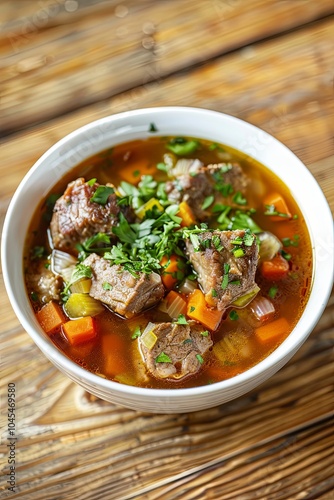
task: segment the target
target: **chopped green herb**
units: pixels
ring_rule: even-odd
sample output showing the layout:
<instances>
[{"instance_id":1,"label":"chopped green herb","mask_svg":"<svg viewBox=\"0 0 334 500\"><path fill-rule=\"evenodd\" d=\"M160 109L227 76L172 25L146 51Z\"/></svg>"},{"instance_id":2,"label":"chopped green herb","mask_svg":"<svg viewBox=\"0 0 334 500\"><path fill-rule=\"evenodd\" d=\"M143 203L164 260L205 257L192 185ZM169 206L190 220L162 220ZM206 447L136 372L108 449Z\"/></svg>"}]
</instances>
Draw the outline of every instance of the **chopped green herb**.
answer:
<instances>
[{"instance_id":1,"label":"chopped green herb","mask_svg":"<svg viewBox=\"0 0 334 500\"><path fill-rule=\"evenodd\" d=\"M293 239L287 238L289 237L283 238L282 237L282 242L284 247L292 246L297 247L298 247L299 243L299 234L298 236L297 234L293 236Z\"/></svg>"},{"instance_id":2,"label":"chopped green herb","mask_svg":"<svg viewBox=\"0 0 334 500\"><path fill-rule=\"evenodd\" d=\"M196 311L194 310L197 309L193 306L190 307L190 312Z\"/></svg>"},{"instance_id":3,"label":"chopped green herb","mask_svg":"<svg viewBox=\"0 0 334 500\"><path fill-rule=\"evenodd\" d=\"M239 247L239 248L234 249L233 252L234 256L237 258L243 257L245 254L244 250L243 249Z\"/></svg>"},{"instance_id":4,"label":"chopped green herb","mask_svg":"<svg viewBox=\"0 0 334 500\"><path fill-rule=\"evenodd\" d=\"M224 152L225 150L217 143L214 143L210 144L210 145L208 149L211 151L216 150L220 150L218 151Z\"/></svg>"},{"instance_id":5,"label":"chopped green herb","mask_svg":"<svg viewBox=\"0 0 334 500\"><path fill-rule=\"evenodd\" d=\"M205 337L209 336L209 332L207 329L206 331L202 331L201 334L204 338Z\"/></svg>"},{"instance_id":6,"label":"chopped green herb","mask_svg":"<svg viewBox=\"0 0 334 500\"><path fill-rule=\"evenodd\" d=\"M166 146L167 148L175 154L179 156L187 155L192 153L197 150L200 144L197 140L187 140L183 138L179 137L180 138L174 138L170 140Z\"/></svg>"},{"instance_id":7,"label":"chopped green herb","mask_svg":"<svg viewBox=\"0 0 334 500\"><path fill-rule=\"evenodd\" d=\"M211 206L214 201L214 195L208 195L204 200L202 205L202 209L204 210Z\"/></svg>"},{"instance_id":8,"label":"chopped green herb","mask_svg":"<svg viewBox=\"0 0 334 500\"><path fill-rule=\"evenodd\" d=\"M211 292L212 297L217 297L218 295L217 291L214 289L212 289Z\"/></svg>"},{"instance_id":9,"label":"chopped green herb","mask_svg":"<svg viewBox=\"0 0 334 500\"><path fill-rule=\"evenodd\" d=\"M106 291L109 291L113 289L111 288L113 288L111 284L107 282L105 282L102 284L102 288Z\"/></svg>"},{"instance_id":10,"label":"chopped green herb","mask_svg":"<svg viewBox=\"0 0 334 500\"><path fill-rule=\"evenodd\" d=\"M204 362L204 361L203 357L199 354L197 354L196 357L200 364L203 364Z\"/></svg>"},{"instance_id":11,"label":"chopped green herb","mask_svg":"<svg viewBox=\"0 0 334 500\"><path fill-rule=\"evenodd\" d=\"M80 263L75 266L75 267L72 273L71 277L69 281L66 285L62 293L62 297L65 301L67 300L69 291L71 286L78 281L84 278L91 278L92 276L92 271L90 267L85 265L81 263Z\"/></svg>"},{"instance_id":12,"label":"chopped green herb","mask_svg":"<svg viewBox=\"0 0 334 500\"><path fill-rule=\"evenodd\" d=\"M135 178L139 176L140 176L140 170L136 169L138 170L133 171L133 175Z\"/></svg>"},{"instance_id":13,"label":"chopped green herb","mask_svg":"<svg viewBox=\"0 0 334 500\"><path fill-rule=\"evenodd\" d=\"M224 289L226 289L228 285L228 274L230 269L230 265L226 263L224 263L224 272L223 279L221 284L221 288Z\"/></svg>"},{"instance_id":14,"label":"chopped green herb","mask_svg":"<svg viewBox=\"0 0 334 500\"><path fill-rule=\"evenodd\" d=\"M188 322L184 315L183 314L179 314L178 318L176 322L178 324L183 325L187 325L188 323Z\"/></svg>"},{"instance_id":15,"label":"chopped green herb","mask_svg":"<svg viewBox=\"0 0 334 500\"><path fill-rule=\"evenodd\" d=\"M163 162L159 162L156 166L158 170L165 172L168 172L169 168L168 165L167 165Z\"/></svg>"},{"instance_id":16,"label":"chopped green herb","mask_svg":"<svg viewBox=\"0 0 334 500\"><path fill-rule=\"evenodd\" d=\"M86 182L87 185L91 187L95 185L93 184L95 184L97 180L96 178L93 178Z\"/></svg>"},{"instance_id":17,"label":"chopped green herb","mask_svg":"<svg viewBox=\"0 0 334 500\"><path fill-rule=\"evenodd\" d=\"M133 339L135 339L141 336L141 331L139 326L136 326L133 333L131 337Z\"/></svg>"},{"instance_id":18,"label":"chopped green herb","mask_svg":"<svg viewBox=\"0 0 334 500\"><path fill-rule=\"evenodd\" d=\"M291 260L291 256L292 257L290 253L288 253L283 250L282 249L281 253L284 258L288 261L289 260Z\"/></svg>"},{"instance_id":19,"label":"chopped green herb","mask_svg":"<svg viewBox=\"0 0 334 500\"><path fill-rule=\"evenodd\" d=\"M31 291L31 298L34 302L38 301L38 297L37 293L33 291L32 293Z\"/></svg>"},{"instance_id":20,"label":"chopped green herb","mask_svg":"<svg viewBox=\"0 0 334 500\"><path fill-rule=\"evenodd\" d=\"M234 310L232 310L229 315L230 319L233 321L235 321L239 319L239 317L236 311Z\"/></svg>"},{"instance_id":21,"label":"chopped green herb","mask_svg":"<svg viewBox=\"0 0 334 500\"><path fill-rule=\"evenodd\" d=\"M151 122L149 128L149 130L148 131L152 133L157 132L158 130L156 126L153 122Z\"/></svg>"},{"instance_id":22,"label":"chopped green herb","mask_svg":"<svg viewBox=\"0 0 334 500\"><path fill-rule=\"evenodd\" d=\"M112 187L106 186L99 186L96 190L92 197L90 199L91 202L93 202L97 203L101 205L105 205L107 203L108 199L109 196L114 193L114 189Z\"/></svg>"},{"instance_id":23,"label":"chopped green herb","mask_svg":"<svg viewBox=\"0 0 334 500\"><path fill-rule=\"evenodd\" d=\"M239 280L232 280L234 281L230 281L229 284L234 285L240 285L241 283L241 281Z\"/></svg>"},{"instance_id":24,"label":"chopped green herb","mask_svg":"<svg viewBox=\"0 0 334 500\"><path fill-rule=\"evenodd\" d=\"M234 202L239 205L246 205L247 203L247 199L243 197L242 193L239 191L234 195L233 200Z\"/></svg>"},{"instance_id":25,"label":"chopped green herb","mask_svg":"<svg viewBox=\"0 0 334 500\"><path fill-rule=\"evenodd\" d=\"M274 299L275 298L278 291L278 287L277 286L273 286L269 289L268 294L268 296L272 299Z\"/></svg>"},{"instance_id":26,"label":"chopped green herb","mask_svg":"<svg viewBox=\"0 0 334 500\"><path fill-rule=\"evenodd\" d=\"M32 251L32 259L35 260L40 259L46 256L46 249L43 247L45 246L35 246Z\"/></svg>"},{"instance_id":27,"label":"chopped green herb","mask_svg":"<svg viewBox=\"0 0 334 500\"><path fill-rule=\"evenodd\" d=\"M172 361L170 357L166 354L163 352L162 352L155 358L155 362L158 363L172 363Z\"/></svg>"},{"instance_id":28,"label":"chopped green herb","mask_svg":"<svg viewBox=\"0 0 334 500\"><path fill-rule=\"evenodd\" d=\"M220 237L217 235L213 235L212 240L212 242L217 251L219 252L224 248L222 244L221 243Z\"/></svg>"},{"instance_id":29,"label":"chopped green herb","mask_svg":"<svg viewBox=\"0 0 334 500\"><path fill-rule=\"evenodd\" d=\"M189 338L187 340L186 338L183 342L183 344L186 344L193 343L193 340Z\"/></svg>"}]
</instances>

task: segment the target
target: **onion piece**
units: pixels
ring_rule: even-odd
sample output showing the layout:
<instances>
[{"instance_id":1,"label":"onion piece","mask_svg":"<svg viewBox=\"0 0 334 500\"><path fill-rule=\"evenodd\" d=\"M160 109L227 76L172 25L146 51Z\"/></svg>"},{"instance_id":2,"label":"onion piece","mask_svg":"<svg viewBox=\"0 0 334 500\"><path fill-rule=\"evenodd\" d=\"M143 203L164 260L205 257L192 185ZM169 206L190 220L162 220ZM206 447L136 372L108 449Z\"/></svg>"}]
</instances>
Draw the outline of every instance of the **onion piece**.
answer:
<instances>
[{"instance_id":1,"label":"onion piece","mask_svg":"<svg viewBox=\"0 0 334 500\"><path fill-rule=\"evenodd\" d=\"M169 315L173 319L177 319L180 314L186 314L187 304L185 299L178 293L173 290L171 290L164 299L160 302L159 306L159 310Z\"/></svg>"},{"instance_id":2,"label":"onion piece","mask_svg":"<svg viewBox=\"0 0 334 500\"><path fill-rule=\"evenodd\" d=\"M154 334L153 329L156 326L155 323L149 322L148 324L141 335L140 338L141 343L148 349L151 350L154 346L157 340L157 336Z\"/></svg>"},{"instance_id":3,"label":"onion piece","mask_svg":"<svg viewBox=\"0 0 334 500\"><path fill-rule=\"evenodd\" d=\"M191 294L194 290L198 288L198 284L196 280L191 280L187 278L183 281L183 282L181 286L179 287L179 291L184 294L187 295Z\"/></svg>"},{"instance_id":4,"label":"onion piece","mask_svg":"<svg viewBox=\"0 0 334 500\"><path fill-rule=\"evenodd\" d=\"M196 173L203 165L203 164L200 160L196 159L179 159L174 167L171 172L171 174L175 177L190 173Z\"/></svg>"},{"instance_id":5,"label":"onion piece","mask_svg":"<svg viewBox=\"0 0 334 500\"><path fill-rule=\"evenodd\" d=\"M231 333L223 337L223 339L214 344L213 348L213 352L216 357L224 364L235 364L240 361L240 357L249 357L249 349L246 349L249 340L247 334L241 331L239 332Z\"/></svg>"},{"instance_id":6,"label":"onion piece","mask_svg":"<svg viewBox=\"0 0 334 500\"><path fill-rule=\"evenodd\" d=\"M282 244L280 240L273 234L270 232L266 231L258 234L257 236L260 241L259 254L259 261L261 262L267 260L271 260L282 248Z\"/></svg>"},{"instance_id":7,"label":"onion piece","mask_svg":"<svg viewBox=\"0 0 334 500\"><path fill-rule=\"evenodd\" d=\"M265 297L261 296L257 296L252 302L251 301L250 308L255 317L262 322L265 321L269 320L275 313L275 308L271 301Z\"/></svg>"},{"instance_id":8,"label":"onion piece","mask_svg":"<svg viewBox=\"0 0 334 500\"><path fill-rule=\"evenodd\" d=\"M59 275L66 281L69 281L73 270L78 261L74 256L65 252L55 249L51 252L51 270L54 274Z\"/></svg>"}]
</instances>

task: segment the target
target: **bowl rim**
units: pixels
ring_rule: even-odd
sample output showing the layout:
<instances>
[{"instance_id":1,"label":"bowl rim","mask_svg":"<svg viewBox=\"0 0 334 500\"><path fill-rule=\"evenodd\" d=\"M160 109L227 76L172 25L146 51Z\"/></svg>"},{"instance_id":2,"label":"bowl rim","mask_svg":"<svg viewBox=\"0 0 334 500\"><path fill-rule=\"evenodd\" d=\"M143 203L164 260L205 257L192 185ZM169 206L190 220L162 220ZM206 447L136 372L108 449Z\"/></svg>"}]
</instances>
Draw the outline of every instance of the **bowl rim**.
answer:
<instances>
[{"instance_id":1,"label":"bowl rim","mask_svg":"<svg viewBox=\"0 0 334 500\"><path fill-rule=\"evenodd\" d=\"M10 250L8 238L10 224L15 214L17 202L24 191L27 182L50 156L61 147L99 127L114 123L118 120L143 116L148 117L153 121L154 117L178 113L203 116L206 120L213 117L232 122L255 132L263 134L274 143L285 150L303 170L305 177L315 190L319 202L321 202L322 218L328 220L332 217L329 205L320 187L311 173L295 154L282 143L263 130L237 117L224 113L203 108L179 106L161 106L163 107L145 108L123 112L101 118L88 123L68 134L54 144L39 158L22 179L11 200L7 211L2 232L1 253L4 283L12 307L22 326L36 344L49 359L56 364L59 369L80 379L86 380L93 386L98 385L111 392L136 396L169 398L175 400L194 395L199 396L222 391L227 388L231 389L242 384L258 378L270 368L276 371L292 357L309 335L321 316L325 308L331 292L334 273L334 260L326 272L328 280L321 290L321 302L318 310L313 312L312 319L307 319L301 338L294 335L295 327L288 336L274 351L261 361L244 372L225 380L208 385L186 388L160 389L131 386L105 379L79 366L57 348L41 329L36 320L34 325L27 317L21 309L14 293L13 278L10 274L7 264ZM333 252L333 226L329 236L329 253ZM313 259L314 265L313 280L320 264L314 254ZM309 299L298 325L302 322L313 291L311 290ZM130 139L117 140L116 143L126 142ZM313 254L315 249L315 243L313 240ZM31 308L27 294L26 300Z\"/></svg>"}]
</instances>

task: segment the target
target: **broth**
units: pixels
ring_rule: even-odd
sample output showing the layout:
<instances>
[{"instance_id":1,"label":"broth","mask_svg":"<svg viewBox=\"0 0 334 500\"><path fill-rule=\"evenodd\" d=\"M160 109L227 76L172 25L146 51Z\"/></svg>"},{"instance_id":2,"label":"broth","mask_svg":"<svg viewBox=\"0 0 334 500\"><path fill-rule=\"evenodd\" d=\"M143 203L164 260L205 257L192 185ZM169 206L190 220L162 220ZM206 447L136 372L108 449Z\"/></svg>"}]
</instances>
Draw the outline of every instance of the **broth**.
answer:
<instances>
[{"instance_id":1,"label":"broth","mask_svg":"<svg viewBox=\"0 0 334 500\"><path fill-rule=\"evenodd\" d=\"M75 346L71 346L61 326L50 335L52 341L68 357L86 369L103 377L125 384L154 388L178 388L191 387L213 383L235 376L260 362L281 344L290 333L302 314L310 292L312 273L312 249L305 221L301 212L287 186L264 166L253 159L225 145L219 145L206 140L199 140L197 150L183 157L201 160L204 165L237 162L250 181L244 195L247 200L247 210L240 204L240 210L248 214L261 230L275 235L283 244L279 253L288 264L289 270L282 279L267 279L261 271L261 265L257 268L255 280L260 290L260 295L268 299L275 310L269 321L260 319L252 310L252 302L242 308L232 305L228 307L217 330L210 333L214 346L206 353L200 370L179 380L158 379L148 372L138 346L138 325L141 333L148 323L170 322L171 318L158 305L126 320L106 307L93 319L97 328L97 337ZM111 183L117 187L124 181L137 187L142 176L151 176L158 182L166 182L168 178L166 171L166 154L175 161L180 158L165 148L172 138L153 136L145 140L137 140L119 145L95 155L79 164L51 189L47 197L40 204L32 220L26 239L24 266L27 278L27 290L36 313L44 306L35 291L30 274L31 269L36 267L36 259L40 258L48 266L50 262L50 246L49 227L52 207L56 197L64 192L68 183L82 176L87 180L95 178L102 186ZM288 206L291 217L274 220L273 216L265 214L263 199L274 192L280 194ZM287 321L281 332L260 341L257 333L260 326L272 324L276 332L281 317ZM213 216L206 222L211 227L217 227L217 218ZM46 249L36 258L36 248Z\"/></svg>"}]
</instances>

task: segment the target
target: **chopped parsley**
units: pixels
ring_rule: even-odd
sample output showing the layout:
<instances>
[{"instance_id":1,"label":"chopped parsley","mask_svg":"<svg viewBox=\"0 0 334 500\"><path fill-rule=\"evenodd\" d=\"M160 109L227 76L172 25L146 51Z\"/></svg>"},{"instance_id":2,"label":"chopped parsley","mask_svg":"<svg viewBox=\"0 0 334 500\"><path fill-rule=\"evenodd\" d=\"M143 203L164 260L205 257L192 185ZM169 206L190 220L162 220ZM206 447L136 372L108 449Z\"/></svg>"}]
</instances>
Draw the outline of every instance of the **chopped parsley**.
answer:
<instances>
[{"instance_id":1,"label":"chopped parsley","mask_svg":"<svg viewBox=\"0 0 334 500\"><path fill-rule=\"evenodd\" d=\"M217 291L213 288L211 291L211 292L212 297L216 297L214 298L218 297L218 295Z\"/></svg>"},{"instance_id":2,"label":"chopped parsley","mask_svg":"<svg viewBox=\"0 0 334 500\"><path fill-rule=\"evenodd\" d=\"M176 322L176 324L183 325L187 325L188 323L188 322L184 315L183 314L179 314L178 318Z\"/></svg>"},{"instance_id":3,"label":"chopped parsley","mask_svg":"<svg viewBox=\"0 0 334 500\"><path fill-rule=\"evenodd\" d=\"M154 133L158 131L157 127L156 127L155 123L151 122L149 126L149 127L148 131L152 133Z\"/></svg>"},{"instance_id":4,"label":"chopped parsley","mask_svg":"<svg viewBox=\"0 0 334 500\"><path fill-rule=\"evenodd\" d=\"M131 339L135 339L141 336L141 331L139 326L136 326L131 337Z\"/></svg>"},{"instance_id":5,"label":"chopped parsley","mask_svg":"<svg viewBox=\"0 0 334 500\"><path fill-rule=\"evenodd\" d=\"M275 285L270 288L268 292L268 296L272 299L274 299L276 296L278 291L278 287Z\"/></svg>"},{"instance_id":6,"label":"chopped parsley","mask_svg":"<svg viewBox=\"0 0 334 500\"><path fill-rule=\"evenodd\" d=\"M69 291L71 286L78 281L84 278L91 278L92 276L92 271L90 267L85 265L81 263L80 263L75 266L70 279L67 283L61 295L63 299L65 302L68 298Z\"/></svg>"},{"instance_id":7,"label":"chopped parsley","mask_svg":"<svg viewBox=\"0 0 334 500\"><path fill-rule=\"evenodd\" d=\"M208 195L204 200L201 208L203 209L201 210L205 210L211 206L214 201L214 195Z\"/></svg>"},{"instance_id":8,"label":"chopped parsley","mask_svg":"<svg viewBox=\"0 0 334 500\"><path fill-rule=\"evenodd\" d=\"M166 354L163 352L162 352L155 358L155 362L158 363L172 363L172 361L170 357Z\"/></svg>"},{"instance_id":9,"label":"chopped parsley","mask_svg":"<svg viewBox=\"0 0 334 500\"><path fill-rule=\"evenodd\" d=\"M206 331L202 331L201 334L203 337L208 337L209 336L209 332L207 329Z\"/></svg>"},{"instance_id":10,"label":"chopped parsley","mask_svg":"<svg viewBox=\"0 0 334 500\"><path fill-rule=\"evenodd\" d=\"M166 145L167 149L168 149L178 156L182 156L185 155L185 156L194 152L198 149L200 144L199 141L195 140L188 140L182 137L175 137L177 138L172 138Z\"/></svg>"},{"instance_id":11,"label":"chopped parsley","mask_svg":"<svg viewBox=\"0 0 334 500\"><path fill-rule=\"evenodd\" d=\"M224 273L221 285L221 287L223 290L227 288L229 282L228 281L228 274L230 269L230 265L228 263L224 263Z\"/></svg>"},{"instance_id":12,"label":"chopped parsley","mask_svg":"<svg viewBox=\"0 0 334 500\"><path fill-rule=\"evenodd\" d=\"M203 357L199 354L197 354L196 357L200 364L203 364L204 362L204 361Z\"/></svg>"},{"instance_id":13,"label":"chopped parsley","mask_svg":"<svg viewBox=\"0 0 334 500\"><path fill-rule=\"evenodd\" d=\"M106 205L109 196L114 193L114 189L112 187L108 186L99 186L96 190L93 195L90 199L91 202L93 202L97 203L101 205Z\"/></svg>"},{"instance_id":14,"label":"chopped parsley","mask_svg":"<svg viewBox=\"0 0 334 500\"><path fill-rule=\"evenodd\" d=\"M105 282L102 284L102 288L106 291L111 291L113 287L112 286L110 283L106 282Z\"/></svg>"},{"instance_id":15,"label":"chopped parsley","mask_svg":"<svg viewBox=\"0 0 334 500\"><path fill-rule=\"evenodd\" d=\"M239 317L236 311L234 310L232 310L229 314L229 318L233 321L235 321L239 319Z\"/></svg>"},{"instance_id":16,"label":"chopped parsley","mask_svg":"<svg viewBox=\"0 0 334 500\"><path fill-rule=\"evenodd\" d=\"M293 237L293 239L287 238L289 237L282 238L282 240L281 240L284 247L292 246L297 247L298 247L299 243L299 235L295 234Z\"/></svg>"}]
</instances>

